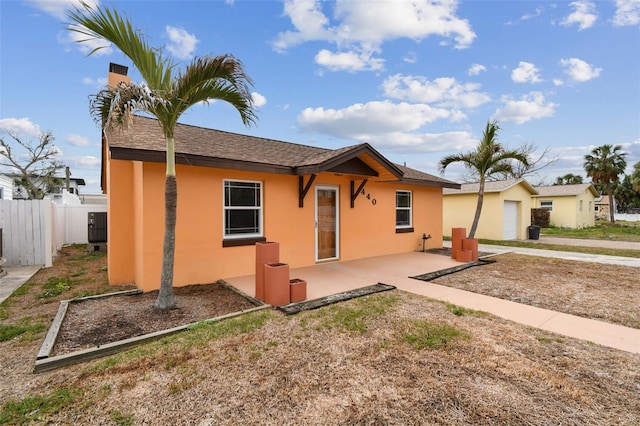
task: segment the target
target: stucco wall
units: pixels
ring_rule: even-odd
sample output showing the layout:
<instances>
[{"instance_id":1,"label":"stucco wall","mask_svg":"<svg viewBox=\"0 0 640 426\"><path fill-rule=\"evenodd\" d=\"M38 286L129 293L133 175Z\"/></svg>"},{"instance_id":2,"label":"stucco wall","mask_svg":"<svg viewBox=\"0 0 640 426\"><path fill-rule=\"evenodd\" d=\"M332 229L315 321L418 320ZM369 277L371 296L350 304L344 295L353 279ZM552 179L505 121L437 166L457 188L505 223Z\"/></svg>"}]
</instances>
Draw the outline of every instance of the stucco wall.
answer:
<instances>
[{"instance_id":1,"label":"stucco wall","mask_svg":"<svg viewBox=\"0 0 640 426\"><path fill-rule=\"evenodd\" d=\"M586 191L579 195L567 196L546 196L536 197L534 206L539 207L543 201L553 201L553 208L550 214L550 223L552 226L572 228L590 227L595 225L595 213L594 209L595 203L595 199L593 195L590 191ZM582 201L582 212L580 209L580 201Z\"/></svg>"},{"instance_id":2,"label":"stucco wall","mask_svg":"<svg viewBox=\"0 0 640 426\"><path fill-rule=\"evenodd\" d=\"M493 192L485 193L480 219L475 237L483 239L504 240L504 201L514 201L518 202L517 235L518 240L528 238L527 228L530 224L530 211L532 204L530 192L520 184L501 192ZM464 227L469 232L472 225L477 203L477 193L468 193L464 194L448 194L444 196L443 207L443 231L445 236L451 236L451 229L455 227Z\"/></svg>"},{"instance_id":3,"label":"stucco wall","mask_svg":"<svg viewBox=\"0 0 640 426\"><path fill-rule=\"evenodd\" d=\"M369 182L355 201L355 208L350 208L350 178L329 173L319 174L305 199L303 208L298 208L298 176L268 174L178 165L177 170L178 194L178 220L176 230L176 247L174 281L175 286L211 282L227 277L253 274L255 267L255 246L223 247L223 179L254 180L263 182L264 235L268 240L280 242L280 259L294 268L315 264L315 185L334 185L339 189L340 239L340 261L417 250L422 249L422 233L430 234L432 238L427 241L427 248L442 247L442 190L437 188ZM164 164L112 160L109 174L109 279L114 284L135 282L137 286L147 291L157 288L160 280L164 226ZM411 190L413 195L413 222L414 232L397 234L395 228L395 193L397 189ZM356 188L362 180L356 179Z\"/></svg>"}]
</instances>

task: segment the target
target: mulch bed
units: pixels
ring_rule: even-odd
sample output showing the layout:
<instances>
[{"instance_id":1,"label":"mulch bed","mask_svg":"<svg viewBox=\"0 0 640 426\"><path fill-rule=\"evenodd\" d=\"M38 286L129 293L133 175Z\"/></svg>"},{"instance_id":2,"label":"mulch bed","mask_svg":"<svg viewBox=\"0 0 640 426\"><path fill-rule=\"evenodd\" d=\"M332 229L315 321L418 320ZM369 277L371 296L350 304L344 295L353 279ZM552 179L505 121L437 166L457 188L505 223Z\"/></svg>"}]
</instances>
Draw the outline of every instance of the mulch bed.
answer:
<instances>
[{"instance_id":1,"label":"mulch bed","mask_svg":"<svg viewBox=\"0 0 640 426\"><path fill-rule=\"evenodd\" d=\"M159 291L130 295L120 295L95 299L91 299L70 303L52 352L52 356L64 354L158 331L188 324L255 307L255 303L221 283L194 285L174 288L176 307L165 312L153 307Z\"/></svg>"}]
</instances>

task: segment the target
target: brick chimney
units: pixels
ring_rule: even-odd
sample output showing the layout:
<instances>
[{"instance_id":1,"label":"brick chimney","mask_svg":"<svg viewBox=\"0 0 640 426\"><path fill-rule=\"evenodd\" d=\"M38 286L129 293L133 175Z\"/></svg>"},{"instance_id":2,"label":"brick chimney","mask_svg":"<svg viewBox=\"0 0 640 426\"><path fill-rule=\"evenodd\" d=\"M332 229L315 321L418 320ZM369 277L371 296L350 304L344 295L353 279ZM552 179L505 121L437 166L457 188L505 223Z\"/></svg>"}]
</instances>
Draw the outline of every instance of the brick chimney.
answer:
<instances>
[{"instance_id":1,"label":"brick chimney","mask_svg":"<svg viewBox=\"0 0 640 426\"><path fill-rule=\"evenodd\" d=\"M108 84L109 87L115 87L118 83L122 82L129 83L131 82L131 78L127 76L128 67L113 63L109 63Z\"/></svg>"}]
</instances>

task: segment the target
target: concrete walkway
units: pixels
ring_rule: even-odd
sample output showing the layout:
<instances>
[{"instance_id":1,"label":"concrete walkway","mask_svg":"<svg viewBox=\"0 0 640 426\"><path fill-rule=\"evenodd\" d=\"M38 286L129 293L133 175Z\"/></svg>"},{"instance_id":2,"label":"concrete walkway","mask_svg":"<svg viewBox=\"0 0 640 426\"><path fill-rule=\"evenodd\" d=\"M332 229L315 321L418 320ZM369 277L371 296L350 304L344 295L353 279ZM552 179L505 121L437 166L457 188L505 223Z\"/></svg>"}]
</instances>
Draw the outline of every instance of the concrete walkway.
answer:
<instances>
[{"instance_id":1,"label":"concrete walkway","mask_svg":"<svg viewBox=\"0 0 640 426\"><path fill-rule=\"evenodd\" d=\"M445 256L417 252L347 261L317 264L309 267L292 269L289 276L305 279L308 284L308 299L323 297L353 288L357 288L379 283L393 285L402 290L472 309L488 312L502 318L562 335L589 341L612 348L640 354L640 330L589 319L539 308L413 279L408 277L431 272L461 264ZM250 295L255 296L254 274L249 276L225 278L228 283ZM530 255L574 258L575 254L543 250L527 249ZM510 247L481 245L480 250L497 253L517 251ZM632 262L640 259L615 258L608 260L614 263L634 266ZM607 259L583 258L576 259L593 262Z\"/></svg>"},{"instance_id":2,"label":"concrete walkway","mask_svg":"<svg viewBox=\"0 0 640 426\"><path fill-rule=\"evenodd\" d=\"M23 267L6 267L2 268L8 273L1 278L0 279L0 304L6 299L16 290L24 284L37 272L41 269L41 266L27 266Z\"/></svg>"},{"instance_id":3,"label":"concrete walkway","mask_svg":"<svg viewBox=\"0 0 640 426\"><path fill-rule=\"evenodd\" d=\"M496 245L479 244L479 251L489 252L498 254L509 253L515 253L528 255L563 259L598 263L636 267L640 268L640 258L632 258L617 256L610 256L594 254L550 250L530 248L504 246ZM622 245L624 242L618 242L591 240L563 239L560 244L578 246L601 247L608 247L603 244L618 244ZM629 248L633 249L635 244L637 244L640 252L640 243L628 243L624 243L625 247L617 246L614 248ZM442 246L451 247L451 241L444 241ZM542 243L549 241L547 238L538 241ZM558 237L552 240L560 240ZM527 242L533 242L531 239ZM549 244L557 244L554 242Z\"/></svg>"}]
</instances>

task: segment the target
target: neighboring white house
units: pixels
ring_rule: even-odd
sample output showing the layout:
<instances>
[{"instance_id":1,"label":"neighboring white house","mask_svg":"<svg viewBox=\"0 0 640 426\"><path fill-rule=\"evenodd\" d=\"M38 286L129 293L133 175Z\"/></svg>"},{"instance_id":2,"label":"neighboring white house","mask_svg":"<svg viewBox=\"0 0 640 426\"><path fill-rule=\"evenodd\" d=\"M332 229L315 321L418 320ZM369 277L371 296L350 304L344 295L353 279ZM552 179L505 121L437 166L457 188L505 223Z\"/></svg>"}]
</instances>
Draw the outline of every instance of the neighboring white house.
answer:
<instances>
[{"instance_id":1,"label":"neighboring white house","mask_svg":"<svg viewBox=\"0 0 640 426\"><path fill-rule=\"evenodd\" d=\"M68 203L70 202L80 204L81 202L79 198L79 187L86 185L85 180L81 178L70 178L69 181L68 190L67 191L65 179L64 177L59 177L60 185L50 188L45 198L52 199L56 204ZM25 188L19 185L15 184L15 181L20 179L20 175L9 175L14 179L13 192L13 199L20 200L28 199L29 197ZM44 186L44 180L36 178L35 183L40 187Z\"/></svg>"},{"instance_id":2,"label":"neighboring white house","mask_svg":"<svg viewBox=\"0 0 640 426\"><path fill-rule=\"evenodd\" d=\"M13 200L13 180L11 177L4 175L0 175L0 199L9 200Z\"/></svg>"}]
</instances>

